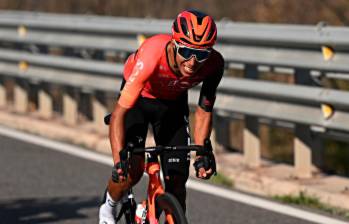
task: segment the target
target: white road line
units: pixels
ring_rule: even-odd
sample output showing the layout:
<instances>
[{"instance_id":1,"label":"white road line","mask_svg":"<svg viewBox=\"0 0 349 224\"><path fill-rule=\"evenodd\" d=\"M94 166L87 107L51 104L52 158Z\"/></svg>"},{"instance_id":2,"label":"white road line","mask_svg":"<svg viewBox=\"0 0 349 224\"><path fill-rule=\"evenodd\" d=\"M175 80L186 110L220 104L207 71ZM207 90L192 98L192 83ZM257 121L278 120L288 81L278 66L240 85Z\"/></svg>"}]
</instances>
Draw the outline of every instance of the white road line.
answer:
<instances>
[{"instance_id":1,"label":"white road line","mask_svg":"<svg viewBox=\"0 0 349 224\"><path fill-rule=\"evenodd\" d=\"M348 222L335 219L325 216L309 212L285 205L243 194L224 189L200 182L192 180L189 180L187 184L188 188L209 194L257 207L275 212L320 224L348 224ZM111 156L103 155L96 152L90 151L84 148L43 138L4 127L0 125L0 135L1 135L38 145L75 156L107 165L112 166L113 164Z\"/></svg>"},{"instance_id":2,"label":"white road line","mask_svg":"<svg viewBox=\"0 0 349 224\"><path fill-rule=\"evenodd\" d=\"M80 147L73 145L52 140L41 137L26 133L20 132L19 131L7 128L0 125L0 134L6 136L27 142L45 147L61 152L89 160L101 163L106 165L113 166L112 157L95 152L82 147Z\"/></svg>"}]
</instances>

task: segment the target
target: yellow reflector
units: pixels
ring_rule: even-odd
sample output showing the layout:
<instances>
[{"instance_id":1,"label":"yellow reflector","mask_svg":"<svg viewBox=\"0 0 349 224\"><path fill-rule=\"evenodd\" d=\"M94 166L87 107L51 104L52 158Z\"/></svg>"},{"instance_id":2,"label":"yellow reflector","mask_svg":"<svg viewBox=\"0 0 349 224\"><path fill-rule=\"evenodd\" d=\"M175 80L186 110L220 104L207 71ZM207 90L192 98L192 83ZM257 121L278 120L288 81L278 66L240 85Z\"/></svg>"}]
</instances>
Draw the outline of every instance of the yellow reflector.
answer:
<instances>
[{"instance_id":1,"label":"yellow reflector","mask_svg":"<svg viewBox=\"0 0 349 224\"><path fill-rule=\"evenodd\" d=\"M140 45L145 41L146 37L145 36L141 34L142 35L138 35L137 38L138 44Z\"/></svg>"},{"instance_id":2,"label":"yellow reflector","mask_svg":"<svg viewBox=\"0 0 349 224\"><path fill-rule=\"evenodd\" d=\"M322 104L321 107L322 112L325 119L329 119L334 113L334 109L333 106L332 106L328 104Z\"/></svg>"},{"instance_id":3,"label":"yellow reflector","mask_svg":"<svg viewBox=\"0 0 349 224\"><path fill-rule=\"evenodd\" d=\"M29 66L27 62L26 61L22 61L18 63L20 64L18 65L20 70L22 71L26 71L27 70Z\"/></svg>"},{"instance_id":4,"label":"yellow reflector","mask_svg":"<svg viewBox=\"0 0 349 224\"><path fill-rule=\"evenodd\" d=\"M18 27L17 32L20 37L25 37L27 34L27 28L24 26L22 25Z\"/></svg>"},{"instance_id":5,"label":"yellow reflector","mask_svg":"<svg viewBox=\"0 0 349 224\"><path fill-rule=\"evenodd\" d=\"M322 52L324 60L327 61L333 58L333 57L335 53L333 49L333 48L326 46L322 46Z\"/></svg>"}]
</instances>

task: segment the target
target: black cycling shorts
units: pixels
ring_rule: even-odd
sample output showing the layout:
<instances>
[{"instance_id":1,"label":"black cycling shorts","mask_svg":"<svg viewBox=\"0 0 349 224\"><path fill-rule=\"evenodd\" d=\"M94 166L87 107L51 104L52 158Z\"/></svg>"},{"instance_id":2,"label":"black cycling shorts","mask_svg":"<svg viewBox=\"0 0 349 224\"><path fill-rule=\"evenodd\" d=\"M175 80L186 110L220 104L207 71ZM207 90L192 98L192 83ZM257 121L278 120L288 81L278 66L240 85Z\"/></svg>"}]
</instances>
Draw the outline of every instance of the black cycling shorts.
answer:
<instances>
[{"instance_id":1,"label":"black cycling shorts","mask_svg":"<svg viewBox=\"0 0 349 224\"><path fill-rule=\"evenodd\" d=\"M135 137L141 137L144 141L138 144L142 148L145 144L149 124L152 128L156 145L172 146L181 145L186 145L190 144L190 137L188 115L189 117L189 110L186 93L180 98L173 101L140 97L132 108L127 112L125 123L125 138L126 144L130 141L134 142ZM189 152L165 152L160 156L162 169L165 176L172 176L181 175L185 180L189 177L190 154Z\"/></svg>"}]
</instances>

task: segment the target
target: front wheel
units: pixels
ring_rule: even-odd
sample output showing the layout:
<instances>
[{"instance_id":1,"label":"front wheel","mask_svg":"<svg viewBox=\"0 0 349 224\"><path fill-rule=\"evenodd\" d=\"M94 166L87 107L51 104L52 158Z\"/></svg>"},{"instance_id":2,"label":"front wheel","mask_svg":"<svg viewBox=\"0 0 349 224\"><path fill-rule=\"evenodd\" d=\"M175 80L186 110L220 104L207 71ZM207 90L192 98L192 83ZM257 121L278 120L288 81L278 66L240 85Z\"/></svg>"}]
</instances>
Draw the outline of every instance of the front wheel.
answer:
<instances>
[{"instance_id":1,"label":"front wheel","mask_svg":"<svg viewBox=\"0 0 349 224\"><path fill-rule=\"evenodd\" d=\"M188 222L183 211L181 206L177 200L174 196L168 193L166 193L159 195L156 199L156 210L158 211L159 223L161 224L165 223L166 224L188 224Z\"/></svg>"}]
</instances>

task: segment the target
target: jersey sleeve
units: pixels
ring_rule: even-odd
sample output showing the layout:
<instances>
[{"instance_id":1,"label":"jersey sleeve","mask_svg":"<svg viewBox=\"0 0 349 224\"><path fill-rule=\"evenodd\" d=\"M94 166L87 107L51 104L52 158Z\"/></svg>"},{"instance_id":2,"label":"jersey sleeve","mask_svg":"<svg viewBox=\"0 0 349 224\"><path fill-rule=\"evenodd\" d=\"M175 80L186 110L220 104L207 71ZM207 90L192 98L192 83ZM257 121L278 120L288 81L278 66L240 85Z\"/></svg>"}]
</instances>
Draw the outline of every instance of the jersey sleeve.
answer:
<instances>
[{"instance_id":1,"label":"jersey sleeve","mask_svg":"<svg viewBox=\"0 0 349 224\"><path fill-rule=\"evenodd\" d=\"M216 91L219 84L222 78L224 71L224 60L222 57L216 70L213 74L209 76L204 80L201 88L199 100L198 104L204 111L208 112L212 112L216 96Z\"/></svg>"},{"instance_id":2,"label":"jersey sleeve","mask_svg":"<svg viewBox=\"0 0 349 224\"><path fill-rule=\"evenodd\" d=\"M128 60L125 65L124 72L124 77L126 77L126 82L120 94L120 97L118 101L118 104L125 108L131 108L136 102L141 93L142 90L145 84L156 68L158 62L157 58L161 57L161 53L154 50L156 47L150 45L152 44L145 41L135 54L133 61ZM129 69L130 74L125 74Z\"/></svg>"}]
</instances>

